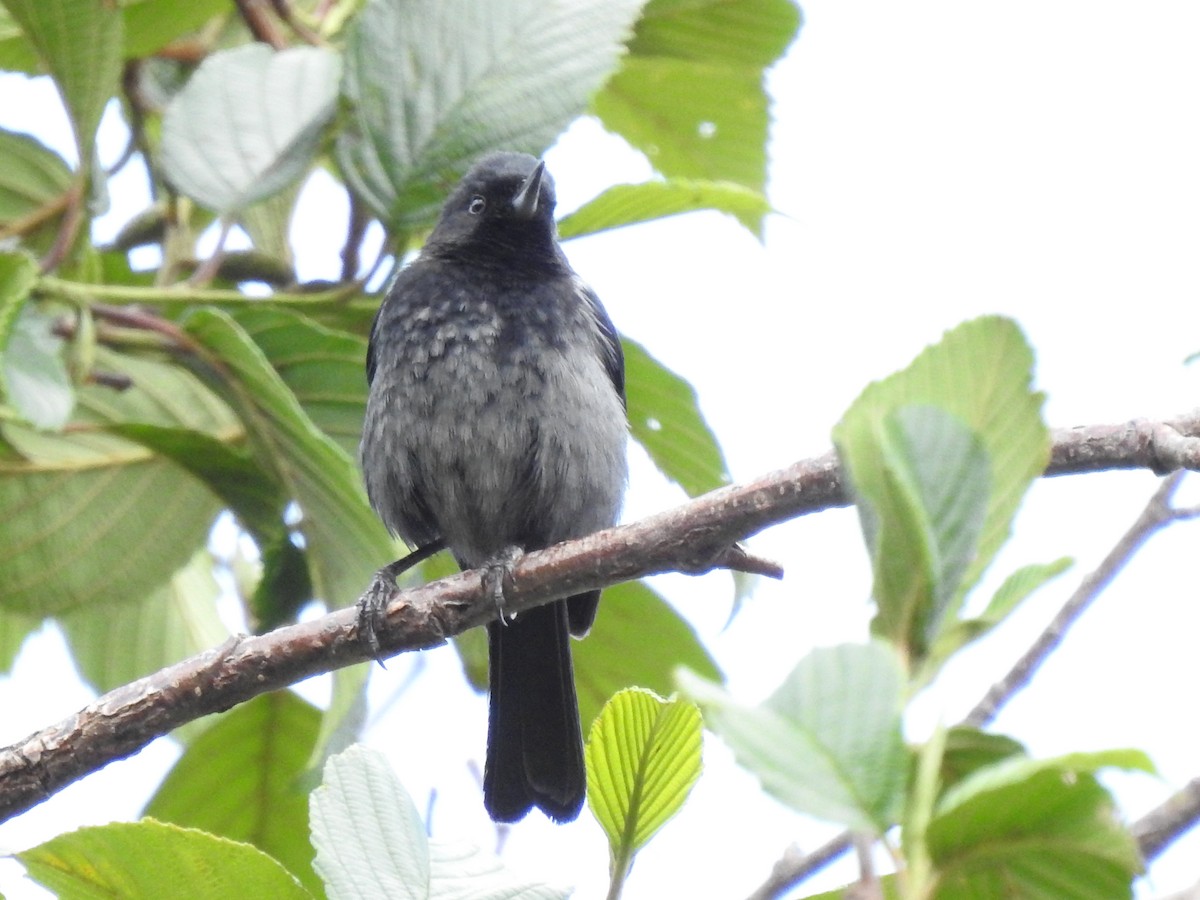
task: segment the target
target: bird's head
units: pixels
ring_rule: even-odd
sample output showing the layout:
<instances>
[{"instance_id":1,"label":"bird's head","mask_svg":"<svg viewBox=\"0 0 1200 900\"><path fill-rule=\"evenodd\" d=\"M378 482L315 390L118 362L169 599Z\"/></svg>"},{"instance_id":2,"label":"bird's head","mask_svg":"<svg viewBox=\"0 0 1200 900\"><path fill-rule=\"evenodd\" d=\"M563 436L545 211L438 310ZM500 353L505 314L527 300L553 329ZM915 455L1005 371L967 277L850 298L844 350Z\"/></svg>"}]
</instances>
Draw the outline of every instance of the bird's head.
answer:
<instances>
[{"instance_id":1,"label":"bird's head","mask_svg":"<svg viewBox=\"0 0 1200 900\"><path fill-rule=\"evenodd\" d=\"M554 214L555 192L553 180L541 161L527 154L511 152L499 152L488 155L471 168L448 198L438 222L429 240L431 246L501 253L516 251L528 254L557 254Z\"/></svg>"}]
</instances>

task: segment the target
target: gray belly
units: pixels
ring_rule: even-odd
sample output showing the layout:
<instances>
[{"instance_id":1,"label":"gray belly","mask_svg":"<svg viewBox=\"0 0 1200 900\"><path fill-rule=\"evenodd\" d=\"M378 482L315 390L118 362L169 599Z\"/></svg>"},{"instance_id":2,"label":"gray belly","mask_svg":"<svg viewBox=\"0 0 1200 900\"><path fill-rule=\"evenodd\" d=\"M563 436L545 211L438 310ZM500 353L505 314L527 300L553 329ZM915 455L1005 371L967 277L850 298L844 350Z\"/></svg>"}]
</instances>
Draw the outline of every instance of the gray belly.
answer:
<instances>
[{"instance_id":1,"label":"gray belly","mask_svg":"<svg viewBox=\"0 0 1200 900\"><path fill-rule=\"evenodd\" d=\"M377 373L371 389L360 452L371 504L392 531L418 546L442 536L462 565L478 566L512 545L534 550L610 526L616 521L626 479L626 422L623 407L598 357L582 350L542 350L535 356L517 356L499 367L493 355L470 345L459 345L417 367L386 367Z\"/></svg>"}]
</instances>

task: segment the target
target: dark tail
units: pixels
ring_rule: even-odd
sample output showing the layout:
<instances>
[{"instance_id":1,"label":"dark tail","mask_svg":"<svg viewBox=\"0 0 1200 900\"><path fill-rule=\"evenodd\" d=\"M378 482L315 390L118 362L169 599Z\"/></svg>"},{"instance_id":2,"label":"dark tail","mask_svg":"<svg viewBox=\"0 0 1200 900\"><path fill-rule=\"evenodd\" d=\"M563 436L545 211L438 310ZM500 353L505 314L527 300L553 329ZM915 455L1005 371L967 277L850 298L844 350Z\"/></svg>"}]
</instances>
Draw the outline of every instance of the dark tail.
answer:
<instances>
[{"instance_id":1,"label":"dark tail","mask_svg":"<svg viewBox=\"0 0 1200 900\"><path fill-rule=\"evenodd\" d=\"M575 692L568 625L567 601L559 601L521 613L507 624L493 622L488 626L490 683L488 744L484 778L484 804L493 821L510 822L521 819L535 805L558 823L576 819L585 798L586 778L578 705Z\"/></svg>"}]
</instances>

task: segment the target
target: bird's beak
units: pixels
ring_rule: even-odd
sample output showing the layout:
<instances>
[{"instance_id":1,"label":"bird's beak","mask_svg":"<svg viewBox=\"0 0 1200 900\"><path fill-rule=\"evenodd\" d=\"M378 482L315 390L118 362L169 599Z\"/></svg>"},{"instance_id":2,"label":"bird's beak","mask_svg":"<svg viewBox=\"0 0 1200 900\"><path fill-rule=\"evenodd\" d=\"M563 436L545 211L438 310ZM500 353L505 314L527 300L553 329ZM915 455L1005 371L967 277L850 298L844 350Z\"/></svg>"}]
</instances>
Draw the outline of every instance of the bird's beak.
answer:
<instances>
[{"instance_id":1,"label":"bird's beak","mask_svg":"<svg viewBox=\"0 0 1200 900\"><path fill-rule=\"evenodd\" d=\"M514 196L512 202L514 215L518 218L525 220L532 219L538 208L542 179L545 167L544 161L539 161L534 170L522 184Z\"/></svg>"}]
</instances>

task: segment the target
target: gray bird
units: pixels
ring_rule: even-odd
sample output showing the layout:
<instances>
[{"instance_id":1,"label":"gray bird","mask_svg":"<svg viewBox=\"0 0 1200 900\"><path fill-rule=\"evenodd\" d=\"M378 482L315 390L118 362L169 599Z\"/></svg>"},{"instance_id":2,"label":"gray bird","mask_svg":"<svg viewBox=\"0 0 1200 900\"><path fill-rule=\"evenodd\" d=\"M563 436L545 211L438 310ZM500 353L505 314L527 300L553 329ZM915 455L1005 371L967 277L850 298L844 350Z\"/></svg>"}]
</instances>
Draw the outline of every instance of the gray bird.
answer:
<instances>
[{"instance_id":1,"label":"gray bird","mask_svg":"<svg viewBox=\"0 0 1200 900\"><path fill-rule=\"evenodd\" d=\"M394 590L394 575L411 562L448 546L461 568L499 569L519 555L612 526L618 517L627 478L624 361L618 336L600 301L571 268L556 239L554 184L543 163L528 155L508 152L489 155L473 167L454 190L420 255L391 284L373 323L367 357L369 391L360 456L369 500L387 527L417 550L378 574ZM535 805L556 821L572 821L580 811L587 787L569 636L585 634L595 618L599 591L572 596L488 625L490 704L483 801L494 821L518 821Z\"/></svg>"}]
</instances>

